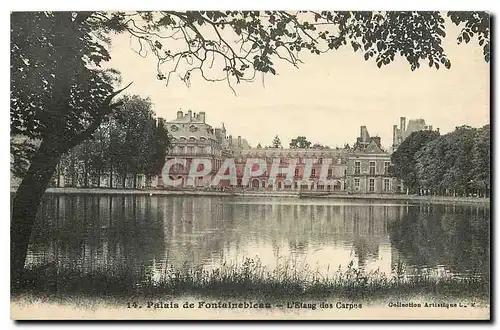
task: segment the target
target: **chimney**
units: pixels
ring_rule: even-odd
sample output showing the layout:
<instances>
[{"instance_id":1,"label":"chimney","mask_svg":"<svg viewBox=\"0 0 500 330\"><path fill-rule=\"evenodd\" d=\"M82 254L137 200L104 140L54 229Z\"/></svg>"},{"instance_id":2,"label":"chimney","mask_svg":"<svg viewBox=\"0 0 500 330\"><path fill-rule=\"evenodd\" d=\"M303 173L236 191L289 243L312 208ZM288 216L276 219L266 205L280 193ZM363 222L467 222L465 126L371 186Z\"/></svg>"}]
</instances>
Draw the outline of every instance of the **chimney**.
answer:
<instances>
[{"instance_id":1,"label":"chimney","mask_svg":"<svg viewBox=\"0 0 500 330\"><path fill-rule=\"evenodd\" d=\"M188 110L189 121L193 120L192 119L192 110Z\"/></svg>"},{"instance_id":2,"label":"chimney","mask_svg":"<svg viewBox=\"0 0 500 330\"><path fill-rule=\"evenodd\" d=\"M165 119L161 117L157 117L159 118L157 119L155 127L157 126L160 127L164 127L165 125Z\"/></svg>"},{"instance_id":3,"label":"chimney","mask_svg":"<svg viewBox=\"0 0 500 330\"><path fill-rule=\"evenodd\" d=\"M431 125L428 126L428 127L431 132L433 130L433 126Z\"/></svg>"},{"instance_id":4,"label":"chimney","mask_svg":"<svg viewBox=\"0 0 500 330\"><path fill-rule=\"evenodd\" d=\"M404 117L400 117L400 128L403 134L406 130L406 118Z\"/></svg>"},{"instance_id":5,"label":"chimney","mask_svg":"<svg viewBox=\"0 0 500 330\"><path fill-rule=\"evenodd\" d=\"M229 145L232 146L232 135L229 135Z\"/></svg>"},{"instance_id":6,"label":"chimney","mask_svg":"<svg viewBox=\"0 0 500 330\"><path fill-rule=\"evenodd\" d=\"M397 144L397 125L393 125L393 145Z\"/></svg>"},{"instance_id":7,"label":"chimney","mask_svg":"<svg viewBox=\"0 0 500 330\"><path fill-rule=\"evenodd\" d=\"M177 110L177 119L182 119L183 117L183 113L180 109L178 112Z\"/></svg>"},{"instance_id":8,"label":"chimney","mask_svg":"<svg viewBox=\"0 0 500 330\"><path fill-rule=\"evenodd\" d=\"M440 130L439 127L438 129L437 127L436 130L439 134Z\"/></svg>"},{"instance_id":9,"label":"chimney","mask_svg":"<svg viewBox=\"0 0 500 330\"><path fill-rule=\"evenodd\" d=\"M238 136L238 147L241 148L241 136Z\"/></svg>"},{"instance_id":10,"label":"chimney","mask_svg":"<svg viewBox=\"0 0 500 330\"><path fill-rule=\"evenodd\" d=\"M360 137L362 142L369 142L370 138L370 137L367 130L366 126L361 126L360 129Z\"/></svg>"},{"instance_id":11,"label":"chimney","mask_svg":"<svg viewBox=\"0 0 500 330\"><path fill-rule=\"evenodd\" d=\"M205 123L205 113L206 112L202 111L198 113L199 119L201 121L204 123Z\"/></svg>"}]
</instances>

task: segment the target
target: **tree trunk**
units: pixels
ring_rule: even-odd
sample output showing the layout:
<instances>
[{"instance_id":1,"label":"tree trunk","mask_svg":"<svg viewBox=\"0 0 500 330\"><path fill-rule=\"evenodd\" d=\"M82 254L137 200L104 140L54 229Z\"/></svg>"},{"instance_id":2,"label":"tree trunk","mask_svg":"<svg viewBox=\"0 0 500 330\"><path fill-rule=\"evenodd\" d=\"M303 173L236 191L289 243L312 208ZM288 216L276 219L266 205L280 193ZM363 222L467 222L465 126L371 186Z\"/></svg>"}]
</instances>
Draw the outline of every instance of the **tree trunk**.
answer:
<instances>
[{"instance_id":1,"label":"tree trunk","mask_svg":"<svg viewBox=\"0 0 500 330\"><path fill-rule=\"evenodd\" d=\"M128 171L128 167L125 163L125 167L122 177L122 188L126 189L126 182Z\"/></svg>"},{"instance_id":2,"label":"tree trunk","mask_svg":"<svg viewBox=\"0 0 500 330\"><path fill-rule=\"evenodd\" d=\"M60 174L61 170L60 165L58 162L57 169L57 187L60 188Z\"/></svg>"},{"instance_id":3,"label":"tree trunk","mask_svg":"<svg viewBox=\"0 0 500 330\"><path fill-rule=\"evenodd\" d=\"M87 171L88 165L86 161L84 164L84 188L88 188L88 169Z\"/></svg>"},{"instance_id":4,"label":"tree trunk","mask_svg":"<svg viewBox=\"0 0 500 330\"><path fill-rule=\"evenodd\" d=\"M40 146L14 197L11 218L11 284L14 289L19 286L27 254L30 237L39 206L45 191L54 173L61 154L51 149L50 144L44 141Z\"/></svg>"},{"instance_id":5,"label":"tree trunk","mask_svg":"<svg viewBox=\"0 0 500 330\"><path fill-rule=\"evenodd\" d=\"M101 171L100 168L97 172L97 179L98 177L97 182L97 188L100 188L101 180L100 182L101 175Z\"/></svg>"},{"instance_id":6,"label":"tree trunk","mask_svg":"<svg viewBox=\"0 0 500 330\"><path fill-rule=\"evenodd\" d=\"M113 188L113 166L111 161L110 167L109 182L109 188Z\"/></svg>"},{"instance_id":7,"label":"tree trunk","mask_svg":"<svg viewBox=\"0 0 500 330\"><path fill-rule=\"evenodd\" d=\"M134 173L133 180L133 188L136 189L137 187L137 175L138 174Z\"/></svg>"}]
</instances>

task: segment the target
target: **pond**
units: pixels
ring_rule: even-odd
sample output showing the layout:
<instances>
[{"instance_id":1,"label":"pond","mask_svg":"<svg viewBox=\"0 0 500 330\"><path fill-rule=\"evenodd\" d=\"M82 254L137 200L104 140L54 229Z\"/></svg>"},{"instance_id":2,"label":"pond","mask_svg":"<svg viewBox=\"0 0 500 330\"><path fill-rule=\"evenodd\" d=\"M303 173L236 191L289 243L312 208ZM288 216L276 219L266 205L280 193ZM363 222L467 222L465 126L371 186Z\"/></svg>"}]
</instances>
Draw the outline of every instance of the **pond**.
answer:
<instances>
[{"instance_id":1,"label":"pond","mask_svg":"<svg viewBox=\"0 0 500 330\"><path fill-rule=\"evenodd\" d=\"M313 199L246 197L169 196L48 195L44 199L32 237L26 264L38 265L49 263L61 266L78 266L86 272L105 267L127 267L150 270L155 274L160 274L167 268L200 267L212 269L225 265L240 265L248 258L256 260L269 270L284 265L297 269L307 269L311 272L325 276L352 265L368 270L377 270L389 274L403 271L408 273L424 271L439 276L445 274L454 276L475 275L488 277L489 271L489 247L490 209L488 205L431 204L418 202L333 199L318 198Z\"/></svg>"}]
</instances>

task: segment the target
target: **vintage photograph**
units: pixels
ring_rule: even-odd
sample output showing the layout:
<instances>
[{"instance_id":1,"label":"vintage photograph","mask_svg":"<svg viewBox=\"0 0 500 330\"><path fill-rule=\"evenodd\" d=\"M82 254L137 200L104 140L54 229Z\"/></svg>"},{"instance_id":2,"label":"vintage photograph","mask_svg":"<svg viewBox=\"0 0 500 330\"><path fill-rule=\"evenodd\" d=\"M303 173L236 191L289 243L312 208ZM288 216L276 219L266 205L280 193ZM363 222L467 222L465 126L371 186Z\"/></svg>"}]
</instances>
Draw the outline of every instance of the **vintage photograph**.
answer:
<instances>
[{"instance_id":1,"label":"vintage photograph","mask_svg":"<svg viewBox=\"0 0 500 330\"><path fill-rule=\"evenodd\" d=\"M490 13L483 11L116 11L17 11L10 14L10 313L13 320L416 320L490 320L491 248Z\"/></svg>"}]
</instances>

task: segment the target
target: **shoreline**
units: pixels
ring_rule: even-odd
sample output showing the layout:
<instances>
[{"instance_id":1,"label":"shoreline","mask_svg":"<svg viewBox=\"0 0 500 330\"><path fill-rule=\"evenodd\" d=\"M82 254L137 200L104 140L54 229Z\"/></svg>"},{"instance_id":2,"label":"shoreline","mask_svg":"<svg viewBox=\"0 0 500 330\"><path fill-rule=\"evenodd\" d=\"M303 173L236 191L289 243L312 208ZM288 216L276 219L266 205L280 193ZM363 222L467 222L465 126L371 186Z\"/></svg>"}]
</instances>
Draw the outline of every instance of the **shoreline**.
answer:
<instances>
[{"instance_id":1,"label":"shoreline","mask_svg":"<svg viewBox=\"0 0 500 330\"><path fill-rule=\"evenodd\" d=\"M323 199L346 199L369 200L389 200L444 203L477 204L490 204L490 198L464 197L432 196L405 195L403 194L352 194L338 193L326 194L322 193L316 194L310 192L299 194L298 192L282 191L237 191L231 192L211 191L189 190L174 190L152 189L123 189L119 188L115 189L105 188L47 188L46 194L90 194L113 195L126 195L175 196L229 196L252 197L283 197L301 199L303 198L312 199L318 198ZM15 193L15 189L11 189L11 193Z\"/></svg>"}]
</instances>

